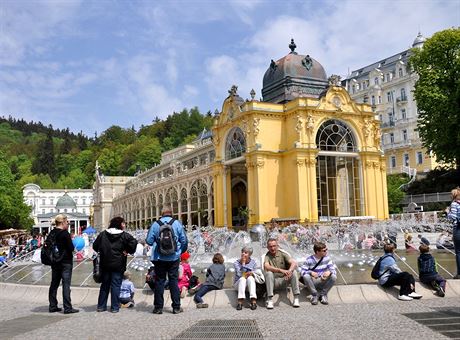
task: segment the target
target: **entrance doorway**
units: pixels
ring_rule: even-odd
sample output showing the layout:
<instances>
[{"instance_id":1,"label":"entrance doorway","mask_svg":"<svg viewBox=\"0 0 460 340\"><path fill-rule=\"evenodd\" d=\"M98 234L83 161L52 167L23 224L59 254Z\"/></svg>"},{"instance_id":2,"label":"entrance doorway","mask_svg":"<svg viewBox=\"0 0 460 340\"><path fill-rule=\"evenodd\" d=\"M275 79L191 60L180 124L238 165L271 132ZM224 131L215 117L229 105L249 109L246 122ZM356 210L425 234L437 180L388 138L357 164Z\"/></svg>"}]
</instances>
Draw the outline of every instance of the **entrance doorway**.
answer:
<instances>
[{"instance_id":1,"label":"entrance doorway","mask_svg":"<svg viewBox=\"0 0 460 340\"><path fill-rule=\"evenodd\" d=\"M235 176L237 177L232 178L232 189L231 193L232 211L232 226L242 226L246 225L247 217L244 212L247 210L247 183L245 179L239 176Z\"/></svg>"}]
</instances>

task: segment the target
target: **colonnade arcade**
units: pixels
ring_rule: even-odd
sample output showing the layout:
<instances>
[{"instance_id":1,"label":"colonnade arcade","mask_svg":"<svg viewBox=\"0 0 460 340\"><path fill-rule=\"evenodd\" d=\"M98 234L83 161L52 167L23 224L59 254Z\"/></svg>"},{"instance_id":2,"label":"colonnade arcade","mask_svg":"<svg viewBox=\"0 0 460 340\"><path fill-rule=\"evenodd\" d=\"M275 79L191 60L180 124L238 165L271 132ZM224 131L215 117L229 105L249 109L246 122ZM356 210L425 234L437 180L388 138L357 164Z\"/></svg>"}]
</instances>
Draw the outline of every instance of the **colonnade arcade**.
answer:
<instances>
[{"instance_id":1,"label":"colonnade arcade","mask_svg":"<svg viewBox=\"0 0 460 340\"><path fill-rule=\"evenodd\" d=\"M196 178L180 183L171 183L160 188L151 188L147 191L125 196L121 199L117 200L113 207L115 216L119 215L124 217L129 227L138 228L146 228L150 227L151 223L161 217L161 210L164 205L168 205L172 207L173 213L173 217L179 220L185 225L198 225L196 226L212 225L214 216L213 197L213 185L211 176L206 176L201 178Z\"/></svg>"}]
</instances>

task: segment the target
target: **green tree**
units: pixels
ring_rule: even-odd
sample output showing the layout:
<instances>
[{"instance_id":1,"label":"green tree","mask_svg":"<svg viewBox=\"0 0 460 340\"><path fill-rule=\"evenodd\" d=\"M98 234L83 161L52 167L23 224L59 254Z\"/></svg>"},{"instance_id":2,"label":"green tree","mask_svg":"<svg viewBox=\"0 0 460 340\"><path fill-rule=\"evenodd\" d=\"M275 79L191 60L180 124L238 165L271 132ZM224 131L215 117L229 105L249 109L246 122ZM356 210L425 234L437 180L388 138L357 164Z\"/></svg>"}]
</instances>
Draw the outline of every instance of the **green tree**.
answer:
<instances>
[{"instance_id":1,"label":"green tree","mask_svg":"<svg viewBox=\"0 0 460 340\"><path fill-rule=\"evenodd\" d=\"M23 202L23 197L21 188L15 183L13 174L11 172L4 154L0 152L0 187L2 188L0 191L0 229L5 229L12 228L19 229L23 228L30 229L33 225L33 221L30 217L31 208Z\"/></svg>"},{"instance_id":2,"label":"green tree","mask_svg":"<svg viewBox=\"0 0 460 340\"><path fill-rule=\"evenodd\" d=\"M86 188L90 185L88 177L84 174L82 170L78 168L72 170L67 174L69 175L62 175L59 179L56 185L59 188Z\"/></svg>"},{"instance_id":3,"label":"green tree","mask_svg":"<svg viewBox=\"0 0 460 340\"><path fill-rule=\"evenodd\" d=\"M389 213L398 213L402 212L401 203L404 197L405 193L402 191L401 186L409 182L409 177L406 175L396 174L398 175L387 175L387 193L388 197Z\"/></svg>"},{"instance_id":4,"label":"green tree","mask_svg":"<svg viewBox=\"0 0 460 340\"><path fill-rule=\"evenodd\" d=\"M125 147L118 145L109 145L104 148L101 152L98 157L98 162L102 172L105 175L111 176L118 175L122 175L124 174L119 174L118 169L119 171L122 161L122 157Z\"/></svg>"},{"instance_id":5,"label":"green tree","mask_svg":"<svg viewBox=\"0 0 460 340\"><path fill-rule=\"evenodd\" d=\"M64 140L60 147L60 153L62 154L66 154L70 153L70 152L72 148L72 143L69 135L67 133L64 138Z\"/></svg>"},{"instance_id":6,"label":"green tree","mask_svg":"<svg viewBox=\"0 0 460 340\"><path fill-rule=\"evenodd\" d=\"M50 129L47 134L46 139L40 143L37 152L37 157L34 162L32 168L33 173L38 174L48 174L51 179L55 178L56 172L55 166L54 145L52 133Z\"/></svg>"},{"instance_id":7,"label":"green tree","mask_svg":"<svg viewBox=\"0 0 460 340\"><path fill-rule=\"evenodd\" d=\"M460 169L460 44L460 28L452 28L436 33L426 41L421 49L414 48L409 64L419 77L415 85L414 93L419 113L417 125L424 146L435 153L438 160L448 163L454 163Z\"/></svg>"}]
</instances>

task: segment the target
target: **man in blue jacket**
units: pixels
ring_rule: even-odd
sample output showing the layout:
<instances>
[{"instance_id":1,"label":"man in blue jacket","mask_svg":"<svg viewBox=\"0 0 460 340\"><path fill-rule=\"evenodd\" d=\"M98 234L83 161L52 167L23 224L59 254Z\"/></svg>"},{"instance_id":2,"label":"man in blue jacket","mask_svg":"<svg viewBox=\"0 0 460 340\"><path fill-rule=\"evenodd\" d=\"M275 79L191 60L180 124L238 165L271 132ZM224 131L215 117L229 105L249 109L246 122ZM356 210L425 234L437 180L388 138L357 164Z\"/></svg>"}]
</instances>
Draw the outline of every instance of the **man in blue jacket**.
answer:
<instances>
[{"instance_id":1,"label":"man in blue jacket","mask_svg":"<svg viewBox=\"0 0 460 340\"><path fill-rule=\"evenodd\" d=\"M176 220L172 217L172 210L170 206L164 206L162 212L162 216L159 221L155 221L150 228L146 239L146 243L152 246L152 251L151 260L154 264L156 279L154 298L154 314L162 314L164 303L164 284L166 280L166 275L168 275L170 292L172 301L173 314L177 314L183 311L180 306L180 292L178 286L178 272L180 261L180 255L186 251L188 247L187 237L183 227L180 221ZM175 249L167 255L160 244L164 242L165 236L160 236L160 230L165 230L165 225L171 225L172 232L175 243ZM163 235L169 235L163 232Z\"/></svg>"}]
</instances>

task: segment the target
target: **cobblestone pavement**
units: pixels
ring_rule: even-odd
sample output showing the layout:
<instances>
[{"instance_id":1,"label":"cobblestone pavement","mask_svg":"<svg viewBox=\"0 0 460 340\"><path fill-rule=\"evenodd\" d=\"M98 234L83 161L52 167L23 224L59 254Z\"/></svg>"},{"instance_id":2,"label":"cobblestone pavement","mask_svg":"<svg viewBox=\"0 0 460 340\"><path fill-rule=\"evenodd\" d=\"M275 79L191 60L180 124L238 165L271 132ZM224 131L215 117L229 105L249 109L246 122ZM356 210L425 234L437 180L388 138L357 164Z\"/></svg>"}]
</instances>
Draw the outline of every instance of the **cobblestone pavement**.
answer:
<instances>
[{"instance_id":1,"label":"cobblestone pavement","mask_svg":"<svg viewBox=\"0 0 460 340\"><path fill-rule=\"evenodd\" d=\"M261 301L257 310L253 311L248 308L238 311L229 307L221 307L205 309L185 308L184 314L172 315L170 307L165 307L163 315L152 315L152 305L145 302L140 303L133 309L121 309L120 313L114 314L107 312L97 313L95 305L80 307L80 314L66 315L59 313L48 314L48 305L42 302L30 303L26 301L18 301L2 297L0 301L0 339L121 339L125 338L140 339L171 339L201 320L226 319L224 320L245 319L255 320L264 339L412 339L423 336L423 339L442 339L446 337L403 315L405 313L432 312L437 308L444 307L455 308L460 314L460 298L456 297L439 298L405 302L397 301L369 303L336 304L312 306L303 297L300 308L293 308L285 303L272 310L265 309Z\"/></svg>"}]
</instances>

